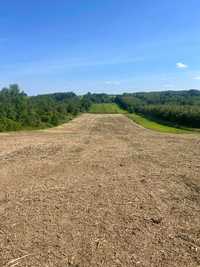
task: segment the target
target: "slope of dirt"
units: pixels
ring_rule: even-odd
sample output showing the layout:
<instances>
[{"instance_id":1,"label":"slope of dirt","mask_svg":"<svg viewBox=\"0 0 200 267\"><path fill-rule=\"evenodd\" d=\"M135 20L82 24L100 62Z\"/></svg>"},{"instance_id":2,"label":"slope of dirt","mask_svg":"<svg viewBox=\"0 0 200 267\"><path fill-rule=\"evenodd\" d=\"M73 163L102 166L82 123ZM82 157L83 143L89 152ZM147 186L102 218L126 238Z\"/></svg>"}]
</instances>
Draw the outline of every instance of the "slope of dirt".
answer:
<instances>
[{"instance_id":1,"label":"slope of dirt","mask_svg":"<svg viewBox=\"0 0 200 267\"><path fill-rule=\"evenodd\" d=\"M73 121L60 127L44 131L4 134L0 134L0 266L41 267L83 267L92 266L115 267L138 266L144 267L155 266L191 266L200 266L200 137L193 135L177 135L161 134L139 127L122 115L90 115L86 114L77 118Z\"/></svg>"}]
</instances>

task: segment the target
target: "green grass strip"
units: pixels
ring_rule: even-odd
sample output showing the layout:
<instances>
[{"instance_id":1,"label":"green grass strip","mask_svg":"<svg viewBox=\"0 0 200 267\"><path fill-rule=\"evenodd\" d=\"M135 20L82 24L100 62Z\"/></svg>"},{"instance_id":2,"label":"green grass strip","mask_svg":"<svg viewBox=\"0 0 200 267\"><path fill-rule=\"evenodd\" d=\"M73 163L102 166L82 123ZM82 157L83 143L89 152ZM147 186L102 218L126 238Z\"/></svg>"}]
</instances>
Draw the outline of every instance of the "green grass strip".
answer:
<instances>
[{"instance_id":1,"label":"green grass strip","mask_svg":"<svg viewBox=\"0 0 200 267\"><path fill-rule=\"evenodd\" d=\"M194 132L196 131L192 129L178 128L161 124L157 122L151 120L140 115L136 114L132 113L134 114L127 114L127 117L134 121L136 123L144 127L145 128L153 130L160 132L167 133L176 133L174 134L190 133Z\"/></svg>"},{"instance_id":2,"label":"green grass strip","mask_svg":"<svg viewBox=\"0 0 200 267\"><path fill-rule=\"evenodd\" d=\"M119 107L117 104L113 103L103 103L101 104L93 104L90 109L89 112L89 113L102 114L126 114L127 112Z\"/></svg>"}]
</instances>

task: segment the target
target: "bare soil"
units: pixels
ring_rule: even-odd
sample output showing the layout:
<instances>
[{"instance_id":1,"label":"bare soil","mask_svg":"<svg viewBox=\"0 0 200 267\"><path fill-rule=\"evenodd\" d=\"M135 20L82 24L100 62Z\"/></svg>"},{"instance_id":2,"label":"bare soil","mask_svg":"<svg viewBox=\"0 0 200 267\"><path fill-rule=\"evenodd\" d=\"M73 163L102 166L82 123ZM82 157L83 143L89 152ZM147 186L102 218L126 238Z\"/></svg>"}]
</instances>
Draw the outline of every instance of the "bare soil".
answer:
<instances>
[{"instance_id":1,"label":"bare soil","mask_svg":"<svg viewBox=\"0 0 200 267\"><path fill-rule=\"evenodd\" d=\"M115 267L137 266L142 267L160 266L164 267L185 266L193 267L200 266L200 136L163 134L151 131L138 126L123 115L93 115L85 114L65 125L52 129L41 131L14 133L0 135L0 266L41 267L84 267L91 266Z\"/></svg>"}]
</instances>

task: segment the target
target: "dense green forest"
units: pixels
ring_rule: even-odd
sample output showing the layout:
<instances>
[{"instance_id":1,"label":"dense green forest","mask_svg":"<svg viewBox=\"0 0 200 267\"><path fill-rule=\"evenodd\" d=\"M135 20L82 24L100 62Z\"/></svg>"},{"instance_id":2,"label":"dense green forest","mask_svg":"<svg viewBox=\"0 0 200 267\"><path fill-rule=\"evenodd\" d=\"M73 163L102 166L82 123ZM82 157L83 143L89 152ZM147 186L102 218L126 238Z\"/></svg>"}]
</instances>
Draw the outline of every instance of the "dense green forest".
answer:
<instances>
[{"instance_id":1,"label":"dense green forest","mask_svg":"<svg viewBox=\"0 0 200 267\"><path fill-rule=\"evenodd\" d=\"M109 103L114 101L114 97L104 94L93 94L89 93L83 96L78 96L72 92L61 93L57 93L34 96L29 96L20 89L18 85L14 84L7 88L3 88L0 92L0 131L12 131L24 129L34 129L50 127L56 126L64 122L68 121L80 113L89 111L90 108L93 103Z\"/></svg>"},{"instance_id":2,"label":"dense green forest","mask_svg":"<svg viewBox=\"0 0 200 267\"><path fill-rule=\"evenodd\" d=\"M200 91L196 90L182 91L173 91L159 92L141 93L125 94L116 96L104 94L96 94L88 93L82 96L78 96L72 92L47 94L35 96L29 96L22 91L18 85L11 85L7 88L3 88L0 92L0 131L11 131L23 129L36 129L56 126L71 119L75 116L83 112L88 112L90 109L92 104L107 103L117 103L121 108L126 110L131 113L135 112L151 118L175 125L200 128Z\"/></svg>"},{"instance_id":3,"label":"dense green forest","mask_svg":"<svg viewBox=\"0 0 200 267\"><path fill-rule=\"evenodd\" d=\"M200 128L200 91L196 90L190 90L186 91L173 91L155 92L141 93L125 94L116 96L115 101L120 107L126 110L131 113L135 112L151 119L157 121L171 125L178 126L190 127L195 128Z\"/></svg>"}]
</instances>

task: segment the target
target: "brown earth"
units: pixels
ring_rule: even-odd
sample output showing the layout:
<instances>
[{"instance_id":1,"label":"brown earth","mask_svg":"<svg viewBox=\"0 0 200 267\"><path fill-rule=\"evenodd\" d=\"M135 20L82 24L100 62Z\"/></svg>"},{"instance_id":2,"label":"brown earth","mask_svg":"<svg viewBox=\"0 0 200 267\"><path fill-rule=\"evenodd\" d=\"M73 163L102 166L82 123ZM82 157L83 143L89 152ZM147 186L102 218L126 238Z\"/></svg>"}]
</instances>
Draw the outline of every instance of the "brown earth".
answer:
<instances>
[{"instance_id":1,"label":"brown earth","mask_svg":"<svg viewBox=\"0 0 200 267\"><path fill-rule=\"evenodd\" d=\"M193 267L200 266L200 139L198 135L178 135L162 134L144 129L135 124L122 115L91 115L85 114L71 122L58 128L42 131L0 134L0 266L40 267L80 267L95 266L112 267L140 266Z\"/></svg>"}]
</instances>

